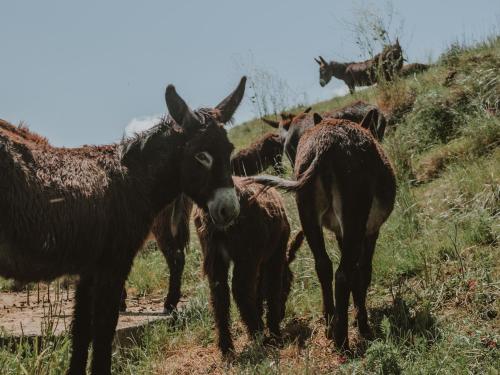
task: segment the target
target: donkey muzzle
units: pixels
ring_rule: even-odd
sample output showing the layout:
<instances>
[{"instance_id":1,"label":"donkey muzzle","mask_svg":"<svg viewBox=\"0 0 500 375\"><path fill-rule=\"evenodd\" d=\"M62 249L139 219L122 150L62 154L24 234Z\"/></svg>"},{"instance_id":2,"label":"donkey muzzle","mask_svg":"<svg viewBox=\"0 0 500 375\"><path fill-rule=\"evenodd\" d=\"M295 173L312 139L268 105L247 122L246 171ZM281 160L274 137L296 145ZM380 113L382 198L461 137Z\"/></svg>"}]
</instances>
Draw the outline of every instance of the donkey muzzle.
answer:
<instances>
[{"instance_id":1,"label":"donkey muzzle","mask_svg":"<svg viewBox=\"0 0 500 375\"><path fill-rule=\"evenodd\" d=\"M225 187L216 189L211 199L208 201L207 206L211 217L214 223L217 227L224 228L232 224L239 214L240 210L239 201L234 188Z\"/></svg>"}]
</instances>

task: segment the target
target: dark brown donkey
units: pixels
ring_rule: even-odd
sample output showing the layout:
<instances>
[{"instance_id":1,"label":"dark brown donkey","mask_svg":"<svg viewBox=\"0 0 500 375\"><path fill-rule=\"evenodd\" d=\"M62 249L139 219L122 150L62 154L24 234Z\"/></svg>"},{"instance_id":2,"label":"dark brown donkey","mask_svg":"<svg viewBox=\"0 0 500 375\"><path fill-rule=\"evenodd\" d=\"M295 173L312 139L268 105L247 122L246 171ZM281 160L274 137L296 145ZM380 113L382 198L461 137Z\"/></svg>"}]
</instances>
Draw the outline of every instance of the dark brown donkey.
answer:
<instances>
[{"instance_id":1,"label":"dark brown donkey","mask_svg":"<svg viewBox=\"0 0 500 375\"><path fill-rule=\"evenodd\" d=\"M387 121L382 112L374 105L361 101L357 101L341 108L323 113L321 117L331 119L345 119L365 126L378 141L382 141L384 136ZM274 121L266 119L261 119L266 123L275 128L278 128L281 139L284 146L284 151L293 166L295 165L295 159L298 143L304 132L314 126L313 114L307 114L311 108L309 108L303 112L297 115L289 114L282 115L281 121ZM362 121L371 111L371 116L366 121Z\"/></svg>"},{"instance_id":2,"label":"dark brown donkey","mask_svg":"<svg viewBox=\"0 0 500 375\"><path fill-rule=\"evenodd\" d=\"M135 255L145 239L157 214L182 193L209 211L215 226L226 227L239 215L239 205L231 176L230 155L233 148L222 125L230 119L242 99L245 83L244 77L235 91L214 109L201 109L193 112L179 96L172 85L167 87L165 98L171 116L163 120L149 131L118 144L103 146L88 146L72 149L53 147L35 135L4 122L0 126L0 247L0 276L26 282L49 281L66 274L79 275L72 329L72 352L69 374L85 374L89 343L93 344L92 374L110 374L112 342L117 321L120 296Z\"/></svg>"},{"instance_id":3,"label":"dark brown donkey","mask_svg":"<svg viewBox=\"0 0 500 375\"><path fill-rule=\"evenodd\" d=\"M264 299L267 303L267 324L271 334L280 337L280 323L284 316L286 299L290 290L292 275L289 266L303 239L301 231L291 243L289 253L287 258L287 244L290 233L290 228L281 198L277 191L270 189L261 194L257 195L261 187L255 183L242 186L240 178L234 178L234 182L240 201L241 212L239 217L233 225L224 230L219 229L211 223L208 213L202 209L196 209L194 221L204 256L204 271L208 278L211 294L211 300L218 333L218 345L223 354L227 355L234 348L230 332L230 299L228 281L228 273L230 262L234 263L232 283L232 292L241 316L250 336L254 338L264 327L262 320Z\"/></svg>"},{"instance_id":4,"label":"dark brown donkey","mask_svg":"<svg viewBox=\"0 0 500 375\"><path fill-rule=\"evenodd\" d=\"M371 279L373 253L380 228L392 211L395 199L396 185L394 173L390 163L378 143L367 130L347 120L323 119L315 113L316 126L305 131L298 144L297 155L294 168L296 181L290 181L271 176L248 177L248 181L255 182L296 192L296 200L303 230L314 256L316 269L322 289L324 314L328 326L327 335L334 338L337 345L348 350L347 324L348 320L347 314L350 291L352 293L357 313L357 322L360 333L364 336L368 336L370 332L365 304L367 292ZM333 275L332 263L325 248L322 225L335 233L341 253L341 260L335 275L335 290L336 310L334 306L332 285ZM372 121L368 118L362 121Z\"/></svg>"},{"instance_id":5,"label":"dark brown donkey","mask_svg":"<svg viewBox=\"0 0 500 375\"><path fill-rule=\"evenodd\" d=\"M192 201L184 195L180 195L172 204L165 207L155 219L151 231L157 243L167 262L169 270L169 282L167 295L164 302L164 313L170 313L177 307L181 294L182 275L185 263L185 250L188 246L190 237L189 224L192 208ZM248 147L240 150L231 157L231 167L235 176L245 176L257 174L272 166L279 175L284 171L281 162L283 151L283 144L280 136L274 133L267 133ZM124 288L120 309L125 312L126 308L125 298L127 294Z\"/></svg>"},{"instance_id":6,"label":"dark brown donkey","mask_svg":"<svg viewBox=\"0 0 500 375\"><path fill-rule=\"evenodd\" d=\"M361 62L350 62L344 63L333 61L328 62L320 55L318 59L314 59L319 65L320 77L319 84L323 87L331 80L332 76L345 82L349 89L350 93L354 93L357 86L369 86L378 82L381 77L388 81L392 80L395 74L399 72L403 64L403 60L402 49L397 39L395 44L386 46L383 51L372 58Z\"/></svg>"}]
</instances>

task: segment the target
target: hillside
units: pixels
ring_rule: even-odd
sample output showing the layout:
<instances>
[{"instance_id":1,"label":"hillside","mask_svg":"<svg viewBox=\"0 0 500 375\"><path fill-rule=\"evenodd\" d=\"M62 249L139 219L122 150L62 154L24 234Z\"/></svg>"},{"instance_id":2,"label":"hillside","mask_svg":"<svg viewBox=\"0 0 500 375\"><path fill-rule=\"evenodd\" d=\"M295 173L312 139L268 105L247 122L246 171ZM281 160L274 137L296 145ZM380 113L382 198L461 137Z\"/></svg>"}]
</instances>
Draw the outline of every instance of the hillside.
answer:
<instances>
[{"instance_id":1,"label":"hillside","mask_svg":"<svg viewBox=\"0 0 500 375\"><path fill-rule=\"evenodd\" d=\"M367 303L375 338L368 342L361 342L354 326L349 329L355 354L349 358L337 352L325 337L321 315L321 297L311 252L305 243L292 266L295 277L283 325L286 342L283 348L265 348L249 343L235 308L233 306L233 330L238 354L232 365L221 362L214 340L213 320L208 305L208 286L200 270L201 256L194 231L183 279L183 290L187 304L171 324L166 323L148 331L143 341L114 355L113 365L115 373L195 374L220 373L267 374L325 374L329 373L432 374L497 374L500 370L500 281L500 37L472 46L452 45L427 72L313 105L313 112L333 109L360 98L378 105L391 119L383 144L396 170L398 181L397 203L392 216L382 228L373 265L374 273ZM67 338L50 341L37 350L25 345L13 350L0 350L0 367L5 374L59 374L67 367L69 350ZM161 297L166 286L168 271L160 251L143 251L137 258L128 281L129 295L152 295ZM231 129L230 137L237 148L243 147L271 129L258 119ZM293 197L286 195L287 209L294 232L300 228ZM334 263L338 263L337 245L332 234L327 234L327 246Z\"/></svg>"}]
</instances>

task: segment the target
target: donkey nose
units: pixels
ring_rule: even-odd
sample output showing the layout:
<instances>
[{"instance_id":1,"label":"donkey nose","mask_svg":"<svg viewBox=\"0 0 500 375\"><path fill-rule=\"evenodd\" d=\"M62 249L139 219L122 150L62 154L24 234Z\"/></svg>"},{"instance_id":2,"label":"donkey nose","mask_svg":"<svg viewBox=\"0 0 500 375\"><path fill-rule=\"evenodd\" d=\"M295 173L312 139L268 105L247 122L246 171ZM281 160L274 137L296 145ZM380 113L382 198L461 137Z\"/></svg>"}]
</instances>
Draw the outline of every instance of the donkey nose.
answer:
<instances>
[{"instance_id":1,"label":"donkey nose","mask_svg":"<svg viewBox=\"0 0 500 375\"><path fill-rule=\"evenodd\" d=\"M230 208L224 205L225 206L220 207L218 215L221 221L225 223L227 223L231 222L235 215L234 209L230 209Z\"/></svg>"}]
</instances>

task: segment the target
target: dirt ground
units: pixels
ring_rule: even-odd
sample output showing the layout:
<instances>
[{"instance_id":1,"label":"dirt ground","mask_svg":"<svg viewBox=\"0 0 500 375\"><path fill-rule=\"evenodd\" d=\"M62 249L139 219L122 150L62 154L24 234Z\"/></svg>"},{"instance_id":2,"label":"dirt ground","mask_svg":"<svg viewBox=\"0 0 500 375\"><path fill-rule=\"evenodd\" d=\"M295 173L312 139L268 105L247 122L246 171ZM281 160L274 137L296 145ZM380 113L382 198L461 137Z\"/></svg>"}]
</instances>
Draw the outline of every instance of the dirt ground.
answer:
<instances>
[{"instance_id":1,"label":"dirt ground","mask_svg":"<svg viewBox=\"0 0 500 375\"><path fill-rule=\"evenodd\" d=\"M59 335L70 329L74 302L74 291L72 287L65 288L58 284L51 284L49 289L45 283L38 286L36 284L28 293L26 289L19 292L0 292L0 330L4 335L16 337L27 336ZM145 297L132 297L127 300L127 312L120 314L117 331L124 330L144 325L162 319L166 319L170 316L162 314L163 308L163 295Z\"/></svg>"}]
</instances>

